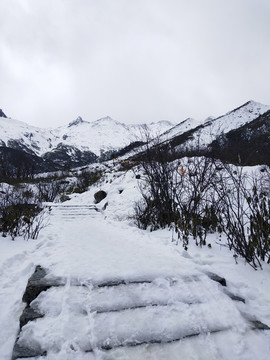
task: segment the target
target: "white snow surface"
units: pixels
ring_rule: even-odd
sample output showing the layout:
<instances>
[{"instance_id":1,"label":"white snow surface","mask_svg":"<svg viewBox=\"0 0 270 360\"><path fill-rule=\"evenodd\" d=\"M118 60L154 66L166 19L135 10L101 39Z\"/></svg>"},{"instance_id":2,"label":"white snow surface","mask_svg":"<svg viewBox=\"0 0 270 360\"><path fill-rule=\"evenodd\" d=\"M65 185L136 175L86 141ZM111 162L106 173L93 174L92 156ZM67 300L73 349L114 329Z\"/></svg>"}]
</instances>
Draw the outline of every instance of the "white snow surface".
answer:
<instances>
[{"instance_id":1,"label":"white snow surface","mask_svg":"<svg viewBox=\"0 0 270 360\"><path fill-rule=\"evenodd\" d=\"M144 130L145 124L126 124L116 121L108 116L94 121L86 121L79 117L67 125L59 127L55 129L47 129L35 127L14 119L0 117L0 145L9 145L9 141L15 140L29 149L39 156L49 151L53 150L60 144L71 146L83 151L92 151L98 156L103 152L111 150L116 150L128 145L132 142L140 140L144 140ZM225 133L253 120L260 115L270 110L270 106L264 105L254 101L250 101L237 109L215 119L209 118L204 121L204 128L195 133L195 138L187 142L184 146L196 146L198 142L197 135L200 139L200 144L206 146L211 142L216 134ZM160 141L165 141L182 134L187 131L193 129L203 123L194 119L188 118L177 125L165 120L154 123L147 124L148 129L151 137L160 136Z\"/></svg>"},{"instance_id":2,"label":"white snow surface","mask_svg":"<svg viewBox=\"0 0 270 360\"><path fill-rule=\"evenodd\" d=\"M192 140L187 141L183 146L196 147L198 143L202 146L205 146L209 144L214 140L216 136L222 133L226 133L230 131L238 128L250 122L255 119L259 116L270 110L270 106L259 103L251 100L245 104L234 110L229 112L226 114L215 119L210 118L205 120L203 128L195 132Z\"/></svg>"},{"instance_id":3,"label":"white snow surface","mask_svg":"<svg viewBox=\"0 0 270 360\"><path fill-rule=\"evenodd\" d=\"M8 141L17 140L31 150L37 155L41 155L56 148L58 144L62 143L64 145L73 146L82 151L91 151L99 156L102 151L106 151L114 149L119 149L130 144L130 143L141 139L143 133L142 129L142 125L137 124L129 125L119 122L109 117L102 118L95 121L85 121L80 117L66 125L53 129L47 129L35 127L14 119L0 117L0 145L3 141L8 147ZM149 131L154 133L152 135L160 134L164 132L175 125L167 121L158 121L160 122L148 124Z\"/></svg>"},{"instance_id":4,"label":"white snow surface","mask_svg":"<svg viewBox=\"0 0 270 360\"><path fill-rule=\"evenodd\" d=\"M37 264L48 270L47 278L64 286L54 286L42 293L31 303L31 307L45 316L28 323L22 329L19 339L19 345L47 350L47 356L32 359L53 359L143 360L192 360L268 360L270 351L270 331L252 330L248 319L256 319L270 326L270 265L264 264L264 271L255 271L240 259L236 266L232 253L222 246L216 244L217 234L208 235L207 241L212 247L197 248L192 241L187 252L181 246L171 242L172 234L168 229L151 232L137 229L130 218L134 201L141 198L134 172L114 172L110 169L103 181L81 194L73 194L72 199L62 204L51 204L50 225L41 232L37 241L24 241L20 238L13 241L9 238L0 238L0 360L9 360L19 328L19 318L25 306L21 301L28 280ZM207 270L226 278L228 291L245 298L246 303L230 300L223 287L206 276ZM94 194L98 190L107 191L107 197L95 205L99 211L93 210ZM109 283L122 282L119 286L104 286ZM133 342L141 344L137 346L127 346ZM113 347L108 351L101 348Z\"/></svg>"},{"instance_id":5,"label":"white snow surface","mask_svg":"<svg viewBox=\"0 0 270 360\"><path fill-rule=\"evenodd\" d=\"M201 122L192 118L188 118L178 124L172 128L166 131L160 138L161 141L165 141L179 135L183 134L183 133L192 129L195 128L201 124Z\"/></svg>"}]
</instances>

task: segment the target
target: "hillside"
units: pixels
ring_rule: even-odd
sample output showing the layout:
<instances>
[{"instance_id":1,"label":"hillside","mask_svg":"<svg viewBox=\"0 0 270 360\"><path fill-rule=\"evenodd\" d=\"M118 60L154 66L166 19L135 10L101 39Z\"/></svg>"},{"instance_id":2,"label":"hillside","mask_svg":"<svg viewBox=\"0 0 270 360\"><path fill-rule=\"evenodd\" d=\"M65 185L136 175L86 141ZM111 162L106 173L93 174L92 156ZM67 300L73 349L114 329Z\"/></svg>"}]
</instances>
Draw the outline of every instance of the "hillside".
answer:
<instances>
[{"instance_id":1,"label":"hillside","mask_svg":"<svg viewBox=\"0 0 270 360\"><path fill-rule=\"evenodd\" d=\"M61 145L75 148L81 151L90 151L98 156L105 152L113 150L118 150L136 140L140 137L141 129L143 125L137 124L128 125L117 121L109 117L102 118L91 122L84 120L80 117L66 125L53 129L45 129L32 126L20 121L4 117L0 117L0 142L2 146L20 149L26 152L40 156L57 149ZM150 131L157 133L162 133L170 128L175 124L165 121L149 124Z\"/></svg>"},{"instance_id":2,"label":"hillside","mask_svg":"<svg viewBox=\"0 0 270 360\"><path fill-rule=\"evenodd\" d=\"M269 114L270 106L265 105L252 101L250 101L220 117L207 119L202 124L193 119L187 119L166 132L160 137L158 141L154 141L153 156L156 151L156 144L158 143L162 149L169 145L174 151L174 158L181 158L185 156L202 155L212 156L218 158L231 162L238 163L239 155L242 160L242 164L248 165L261 164L269 164L269 151L270 147L269 126ZM144 156L143 152L135 154L137 158Z\"/></svg>"},{"instance_id":3,"label":"hillside","mask_svg":"<svg viewBox=\"0 0 270 360\"><path fill-rule=\"evenodd\" d=\"M71 199L61 204L52 202L47 209L49 226L42 229L37 239L25 241L19 236L12 242L9 236L0 238L0 278L2 286L0 301L0 343L1 359L69 359L80 360L137 359L178 360L180 354L186 359L228 360L253 359L268 360L270 333L269 303L270 265L264 262L264 271L254 271L240 256L236 263L232 253L224 245L226 238L218 240L218 233L208 234L206 241L208 246L198 247L191 235L187 252L176 240L175 235L169 228L150 231L136 228L131 218L134 202L140 199L140 184L133 171L118 171L111 162L106 168L104 178L81 194L72 194ZM107 197L95 204L95 194L100 188L107 192Z\"/></svg>"},{"instance_id":4,"label":"hillside","mask_svg":"<svg viewBox=\"0 0 270 360\"><path fill-rule=\"evenodd\" d=\"M19 158L25 158L25 154L36 157L33 166L34 172L47 171L54 169L65 169L83 166L94 162L107 160L115 156L134 156L142 151L140 147L147 132L149 138L156 138L160 144L170 144L178 157L189 155L209 154L216 157L221 157L226 160L235 162L239 153L245 163L250 165L254 163L261 164L268 162L269 134L268 124L259 125L262 121L261 116L270 110L270 106L264 105L254 101L250 101L218 118L209 117L203 122L189 118L176 125L164 120L156 123L144 124L127 124L121 123L109 117L102 118L94 121L87 121L79 117L66 125L53 129L38 128L17 120L7 118L3 111L0 120L0 143L2 156L8 156L8 149L15 149L18 153L12 152ZM238 136L243 140L247 131L251 140L237 143ZM247 124L253 123L252 127L246 128ZM6 163L2 163L1 168L4 169ZM156 144L155 139L149 146ZM259 130L256 130L257 118ZM222 142L229 133L226 142ZM248 151L243 150L248 144ZM234 148L232 152L227 149ZM17 161L11 161L11 165Z\"/></svg>"},{"instance_id":5,"label":"hillside","mask_svg":"<svg viewBox=\"0 0 270 360\"><path fill-rule=\"evenodd\" d=\"M262 163L270 165L270 111L268 111L254 120L236 129L232 130L225 134L220 135L211 145L212 154L221 159L226 159L235 163L240 161L242 165L254 165Z\"/></svg>"}]
</instances>

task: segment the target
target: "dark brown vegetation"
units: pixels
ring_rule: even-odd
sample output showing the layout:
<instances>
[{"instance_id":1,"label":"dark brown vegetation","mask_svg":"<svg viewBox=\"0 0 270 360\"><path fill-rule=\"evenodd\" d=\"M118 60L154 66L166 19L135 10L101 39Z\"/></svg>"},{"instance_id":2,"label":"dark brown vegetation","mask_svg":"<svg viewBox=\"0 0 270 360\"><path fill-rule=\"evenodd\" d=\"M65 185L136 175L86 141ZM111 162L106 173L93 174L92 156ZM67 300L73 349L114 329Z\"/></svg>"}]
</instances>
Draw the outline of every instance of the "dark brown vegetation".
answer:
<instances>
[{"instance_id":1,"label":"dark brown vegetation","mask_svg":"<svg viewBox=\"0 0 270 360\"><path fill-rule=\"evenodd\" d=\"M206 245L206 237L208 233L215 231L226 234L228 247L236 254L241 256L255 269L262 266L263 261L270 263L270 201L269 196L270 184L269 167L265 166L263 171L260 175L260 180L254 176L244 175L242 169L213 158L204 156L190 158L182 164L180 160L172 160L178 157L169 143L160 145L155 143L154 150L146 145L144 151L144 155L140 162L142 174L139 182L143 199L135 205L135 221L139 227L152 230L160 228L169 227L173 229L177 237L177 241L181 240L186 250L192 236L198 246Z\"/></svg>"},{"instance_id":2,"label":"dark brown vegetation","mask_svg":"<svg viewBox=\"0 0 270 360\"><path fill-rule=\"evenodd\" d=\"M36 239L41 229L46 226L46 213L43 209L41 203L37 201L37 199L33 192L29 189L19 187L5 186L4 190L1 191L0 198L0 232L4 235L2 236L10 235L13 241L18 236L22 236L26 239Z\"/></svg>"}]
</instances>

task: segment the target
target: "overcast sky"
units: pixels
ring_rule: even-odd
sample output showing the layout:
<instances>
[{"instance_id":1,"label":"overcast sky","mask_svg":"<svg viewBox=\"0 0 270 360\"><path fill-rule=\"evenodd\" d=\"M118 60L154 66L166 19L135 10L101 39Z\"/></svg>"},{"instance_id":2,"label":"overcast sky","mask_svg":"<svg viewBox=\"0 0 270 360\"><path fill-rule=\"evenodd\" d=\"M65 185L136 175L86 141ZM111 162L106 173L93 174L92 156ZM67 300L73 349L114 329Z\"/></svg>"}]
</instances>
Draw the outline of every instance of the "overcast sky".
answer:
<instances>
[{"instance_id":1,"label":"overcast sky","mask_svg":"<svg viewBox=\"0 0 270 360\"><path fill-rule=\"evenodd\" d=\"M211 115L218 116L251 99L270 105L270 0L0 0L0 107L9 116L41 127L56 127L67 123L81 115L85 120L92 121L107 115L123 123L139 123L157 121L165 119L177 123L188 117L193 117L199 120Z\"/></svg>"}]
</instances>

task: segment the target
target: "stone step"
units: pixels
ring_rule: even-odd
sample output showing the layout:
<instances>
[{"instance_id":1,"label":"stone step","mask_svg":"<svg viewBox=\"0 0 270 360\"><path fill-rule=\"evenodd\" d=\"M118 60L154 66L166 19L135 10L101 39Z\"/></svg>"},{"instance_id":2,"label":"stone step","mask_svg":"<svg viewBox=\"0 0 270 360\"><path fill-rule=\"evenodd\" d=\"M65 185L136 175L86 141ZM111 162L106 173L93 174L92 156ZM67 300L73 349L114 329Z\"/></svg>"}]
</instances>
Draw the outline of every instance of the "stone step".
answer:
<instances>
[{"instance_id":1,"label":"stone step","mask_svg":"<svg viewBox=\"0 0 270 360\"><path fill-rule=\"evenodd\" d=\"M46 355L52 344L47 342L46 334L49 328L55 331L53 335L54 351L60 351L63 341L75 342L81 352L93 352L97 349L109 351L113 349L137 346L147 344L163 344L179 341L185 338L225 331L236 327L244 330L270 330L268 326L253 317L249 317L236 309L231 300L245 302L243 299L223 290L225 278L211 275L191 276L180 278L147 279L137 278L125 280L121 279L114 279L98 282L75 279L56 278L50 277L46 270L38 265L29 280L23 298L26 306L20 318L20 330L14 346L12 359L29 358ZM68 312L68 317L61 318L62 311ZM63 338L61 331L64 331L68 339ZM223 287L214 284L217 280ZM215 292L219 294L216 298Z\"/></svg>"}]
</instances>

